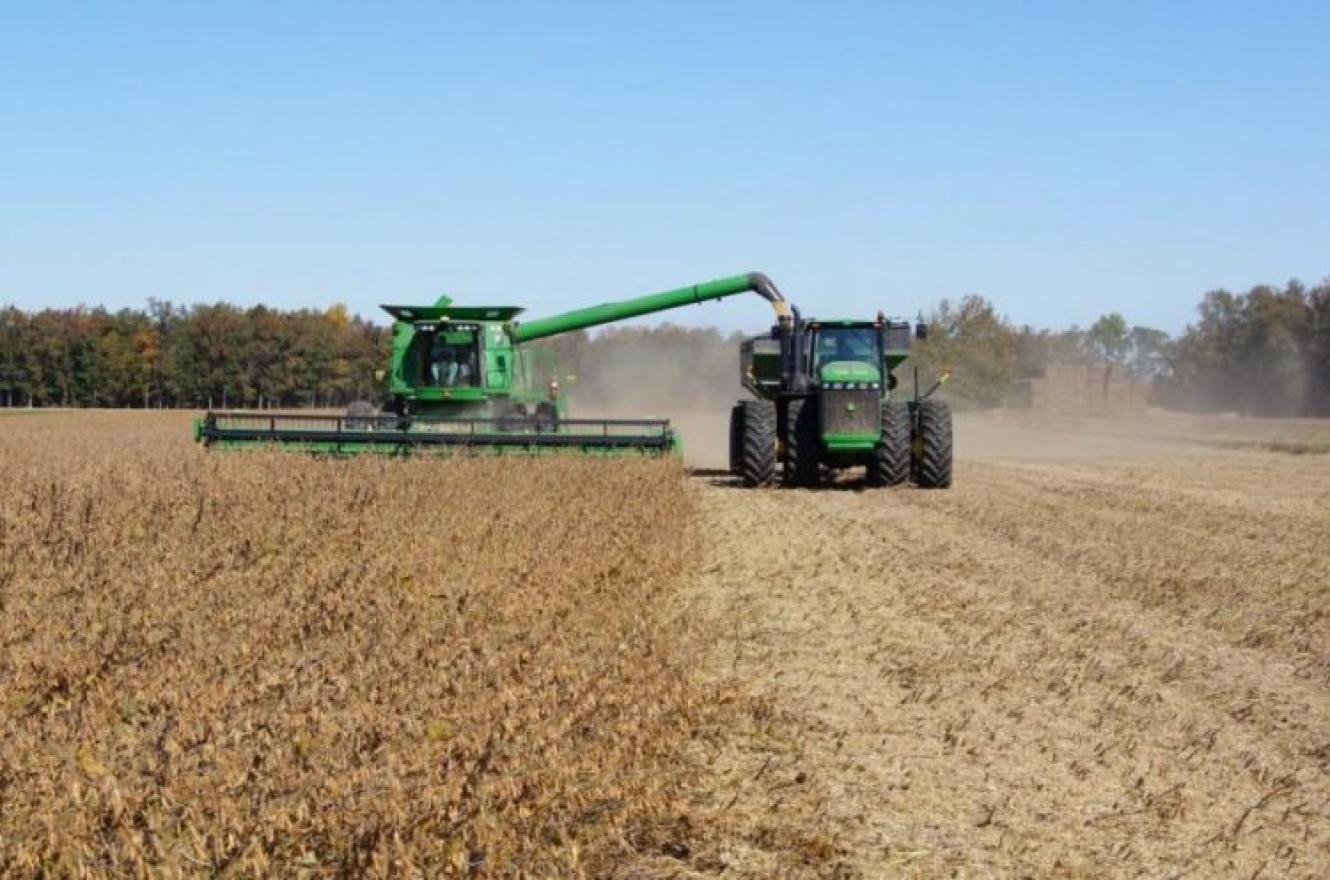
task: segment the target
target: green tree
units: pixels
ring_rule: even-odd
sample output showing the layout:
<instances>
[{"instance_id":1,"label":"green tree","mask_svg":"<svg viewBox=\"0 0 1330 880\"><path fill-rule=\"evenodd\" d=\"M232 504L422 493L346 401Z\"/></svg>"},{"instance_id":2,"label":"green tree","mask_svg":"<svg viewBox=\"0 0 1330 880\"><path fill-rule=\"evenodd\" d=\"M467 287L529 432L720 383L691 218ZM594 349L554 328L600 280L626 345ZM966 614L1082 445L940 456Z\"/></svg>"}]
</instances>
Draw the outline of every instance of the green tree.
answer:
<instances>
[{"instance_id":1,"label":"green tree","mask_svg":"<svg viewBox=\"0 0 1330 880\"><path fill-rule=\"evenodd\" d=\"M1113 366L1123 365L1131 351L1131 337L1127 321L1121 314L1115 312L1101 316L1089 329L1086 335L1086 340L1092 356L1097 362Z\"/></svg>"},{"instance_id":2,"label":"green tree","mask_svg":"<svg viewBox=\"0 0 1330 880\"><path fill-rule=\"evenodd\" d=\"M951 390L956 397L982 405L997 405L1005 398L1019 371L1019 336L1004 316L999 315L991 302L978 295L969 295L956 303L944 298L927 318L929 333L927 339L916 344L913 354L922 371L935 375L947 369L952 373Z\"/></svg>"}]
</instances>

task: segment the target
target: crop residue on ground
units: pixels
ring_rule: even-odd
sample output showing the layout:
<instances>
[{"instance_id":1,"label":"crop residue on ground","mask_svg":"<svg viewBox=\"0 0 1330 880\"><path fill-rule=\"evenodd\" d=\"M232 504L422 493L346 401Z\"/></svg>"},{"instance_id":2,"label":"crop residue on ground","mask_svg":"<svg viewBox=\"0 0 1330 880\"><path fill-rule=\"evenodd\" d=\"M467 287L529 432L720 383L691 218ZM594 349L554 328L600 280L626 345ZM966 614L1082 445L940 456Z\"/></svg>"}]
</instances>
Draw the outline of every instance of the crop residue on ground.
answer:
<instances>
[{"instance_id":1,"label":"crop residue on ground","mask_svg":"<svg viewBox=\"0 0 1330 880\"><path fill-rule=\"evenodd\" d=\"M677 463L572 460L333 461L275 454L208 455L192 446L181 418L108 413L13 419L0 441L6 475L0 499L0 871L114 875L203 872L571 876L626 863L680 865L679 854L706 853L706 821L689 824L698 774L684 755L705 753L693 740L727 722L733 704L696 685L687 662L704 624L680 613L676 595L697 538L695 503Z\"/></svg>"}]
</instances>

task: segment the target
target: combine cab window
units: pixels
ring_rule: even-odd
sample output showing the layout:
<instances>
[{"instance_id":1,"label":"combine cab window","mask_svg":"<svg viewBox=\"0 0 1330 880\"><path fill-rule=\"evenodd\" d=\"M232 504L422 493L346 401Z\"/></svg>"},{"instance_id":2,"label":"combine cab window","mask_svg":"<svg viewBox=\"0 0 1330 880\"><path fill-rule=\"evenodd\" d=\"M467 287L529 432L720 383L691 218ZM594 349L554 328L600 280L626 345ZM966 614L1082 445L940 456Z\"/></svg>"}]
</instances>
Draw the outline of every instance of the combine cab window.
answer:
<instances>
[{"instance_id":1,"label":"combine cab window","mask_svg":"<svg viewBox=\"0 0 1330 880\"><path fill-rule=\"evenodd\" d=\"M876 329L871 327L824 327L817 331L813 351L813 369L814 373L826 364L838 361L855 361L881 368L880 340Z\"/></svg>"},{"instance_id":2,"label":"combine cab window","mask_svg":"<svg viewBox=\"0 0 1330 880\"><path fill-rule=\"evenodd\" d=\"M477 387L480 383L477 335L472 331L450 331L435 333L426 351L426 367L425 374L429 383L439 387Z\"/></svg>"}]
</instances>

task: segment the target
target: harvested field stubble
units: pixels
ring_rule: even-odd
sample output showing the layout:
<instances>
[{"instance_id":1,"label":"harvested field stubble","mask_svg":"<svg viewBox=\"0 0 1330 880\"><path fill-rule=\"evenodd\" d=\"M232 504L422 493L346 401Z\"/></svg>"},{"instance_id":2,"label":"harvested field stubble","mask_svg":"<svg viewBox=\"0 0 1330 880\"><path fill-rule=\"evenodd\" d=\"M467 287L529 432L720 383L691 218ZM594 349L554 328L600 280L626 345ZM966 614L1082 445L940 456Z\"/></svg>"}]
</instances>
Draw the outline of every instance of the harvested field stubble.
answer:
<instances>
[{"instance_id":1,"label":"harvested field stubble","mask_svg":"<svg viewBox=\"0 0 1330 880\"><path fill-rule=\"evenodd\" d=\"M676 463L562 460L332 461L274 454L208 455L189 446L180 417L102 415L13 420L0 438L6 480L0 494L0 872L98 875L208 873L578 876L610 866L705 848L698 829L689 849L679 836L689 823L690 740L715 730L728 703L695 685L686 667L702 625L687 626L673 597L696 537L694 500Z\"/></svg>"},{"instance_id":2,"label":"harvested field stubble","mask_svg":"<svg viewBox=\"0 0 1330 880\"><path fill-rule=\"evenodd\" d=\"M872 877L1330 877L1330 470L1314 456L1170 449L1114 460L1101 454L1103 437L1090 437L1091 458L1072 460L1074 436L1025 431L1023 448L1059 444L1062 461L962 460L952 491L745 493L720 480L703 494L704 517L719 549L696 590L741 629L718 646L713 667L803 713L809 737L802 766L832 792L832 817L864 875Z\"/></svg>"}]
</instances>

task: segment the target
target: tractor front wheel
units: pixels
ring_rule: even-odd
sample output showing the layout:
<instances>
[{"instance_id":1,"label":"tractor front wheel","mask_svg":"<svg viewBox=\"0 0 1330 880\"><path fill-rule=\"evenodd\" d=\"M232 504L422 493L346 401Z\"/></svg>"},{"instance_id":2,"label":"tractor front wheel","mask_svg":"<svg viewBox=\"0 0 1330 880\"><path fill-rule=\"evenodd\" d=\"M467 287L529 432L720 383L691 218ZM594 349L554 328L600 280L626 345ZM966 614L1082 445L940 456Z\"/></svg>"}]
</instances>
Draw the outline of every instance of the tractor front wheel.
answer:
<instances>
[{"instance_id":1,"label":"tractor front wheel","mask_svg":"<svg viewBox=\"0 0 1330 880\"><path fill-rule=\"evenodd\" d=\"M817 484L820 477L820 441L816 402L805 398L791 398L787 404L786 417L786 439L783 475L785 484L795 486L809 486Z\"/></svg>"},{"instance_id":2,"label":"tractor front wheel","mask_svg":"<svg viewBox=\"0 0 1330 880\"><path fill-rule=\"evenodd\" d=\"M753 400L740 402L732 412L732 419L737 419L737 426L732 421L732 430L737 429L739 443L737 450L737 468L732 468L745 486L762 486L771 483L775 472L776 416L775 406L771 401Z\"/></svg>"},{"instance_id":3,"label":"tractor front wheel","mask_svg":"<svg viewBox=\"0 0 1330 880\"><path fill-rule=\"evenodd\" d=\"M915 484L922 488L948 488L952 482L953 436L952 427L952 417L949 407L945 402L934 400L923 400L918 405L914 432L912 476Z\"/></svg>"},{"instance_id":4,"label":"tractor front wheel","mask_svg":"<svg viewBox=\"0 0 1330 880\"><path fill-rule=\"evenodd\" d=\"M868 466L868 479L870 484L876 486L893 486L901 484L909 477L911 461L911 418L908 405L903 403L888 403L883 406L881 421L881 434L873 452L873 457Z\"/></svg>"}]
</instances>

